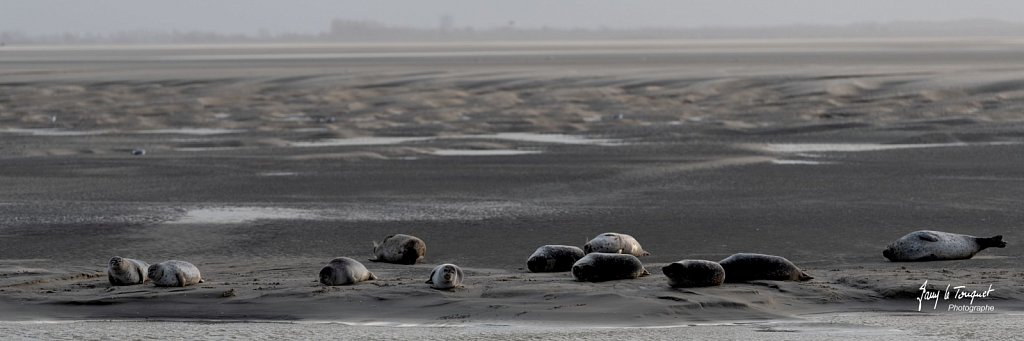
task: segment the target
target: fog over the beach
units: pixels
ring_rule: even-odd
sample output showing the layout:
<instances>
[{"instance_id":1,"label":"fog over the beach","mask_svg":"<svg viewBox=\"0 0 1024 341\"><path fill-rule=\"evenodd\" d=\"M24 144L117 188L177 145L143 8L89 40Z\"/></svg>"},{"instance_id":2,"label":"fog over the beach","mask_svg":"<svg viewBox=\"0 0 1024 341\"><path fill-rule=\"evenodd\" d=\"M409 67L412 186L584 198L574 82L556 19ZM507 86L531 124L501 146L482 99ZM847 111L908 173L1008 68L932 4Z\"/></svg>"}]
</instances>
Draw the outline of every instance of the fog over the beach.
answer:
<instances>
[{"instance_id":1,"label":"fog over the beach","mask_svg":"<svg viewBox=\"0 0 1024 341\"><path fill-rule=\"evenodd\" d=\"M511 26L523 28L676 28L773 26L801 24L820 25L845 25L864 22L921 21L952 21L968 19L985 19L1019 22L1024 3L1018 1L998 0L967 1L961 0L936 2L927 0L834 2L803 0L762 1L754 0L719 1L708 0L680 1L665 0L623 1L598 0L556 1L531 0L492 2L461 0L420 1L408 0L377 2L346 0L302 0L298 1L244 0L202 1L198 0L166 1L103 0L89 1L58 0L7 1L0 12L0 30L33 34L86 33L107 33L125 30L168 30L213 32L228 34L255 34L261 32L310 34L325 31L331 19L364 20L397 26L420 28L438 28L446 15L454 27L473 27L479 29Z\"/></svg>"}]
</instances>

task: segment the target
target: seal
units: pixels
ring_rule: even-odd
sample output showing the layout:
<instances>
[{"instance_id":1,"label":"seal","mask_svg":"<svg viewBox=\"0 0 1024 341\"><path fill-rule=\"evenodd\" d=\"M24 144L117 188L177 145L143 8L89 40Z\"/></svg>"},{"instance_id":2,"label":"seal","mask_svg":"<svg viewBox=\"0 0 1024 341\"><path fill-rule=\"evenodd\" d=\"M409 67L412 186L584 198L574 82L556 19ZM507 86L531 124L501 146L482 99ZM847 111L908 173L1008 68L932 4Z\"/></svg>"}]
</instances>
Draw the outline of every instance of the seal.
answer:
<instances>
[{"instance_id":1,"label":"seal","mask_svg":"<svg viewBox=\"0 0 1024 341\"><path fill-rule=\"evenodd\" d=\"M420 239L414 236L402 234L396 234L385 237L381 243L373 242L373 250L374 258L368 259L371 261L410 265L421 262L425 255L425 243Z\"/></svg>"},{"instance_id":2,"label":"seal","mask_svg":"<svg viewBox=\"0 0 1024 341\"><path fill-rule=\"evenodd\" d=\"M120 286L142 284L148 279L148 273L149 265L143 261L115 256L109 260L107 269L108 279L111 285Z\"/></svg>"},{"instance_id":3,"label":"seal","mask_svg":"<svg viewBox=\"0 0 1024 341\"><path fill-rule=\"evenodd\" d=\"M465 277L461 268L453 264L441 264L434 268L430 275L430 277L426 282L431 288L445 290L451 290L462 286L462 282Z\"/></svg>"},{"instance_id":4,"label":"seal","mask_svg":"<svg viewBox=\"0 0 1024 341\"><path fill-rule=\"evenodd\" d=\"M155 286L164 287L182 287L196 284L203 283L199 269L191 263L177 260L170 260L151 265L148 270L148 276Z\"/></svg>"},{"instance_id":5,"label":"seal","mask_svg":"<svg viewBox=\"0 0 1024 341\"><path fill-rule=\"evenodd\" d=\"M726 272L722 265L713 261L701 260L681 260L662 267L663 272L668 279L669 286L679 288L717 286L724 283Z\"/></svg>"},{"instance_id":6,"label":"seal","mask_svg":"<svg viewBox=\"0 0 1024 341\"><path fill-rule=\"evenodd\" d=\"M585 256L584 251L578 247L563 245L545 245L540 247L531 255L527 261L527 267L532 272L563 272L570 271L573 265L577 261Z\"/></svg>"},{"instance_id":7,"label":"seal","mask_svg":"<svg viewBox=\"0 0 1024 341\"><path fill-rule=\"evenodd\" d=\"M635 279L641 277L650 275L638 258L630 254L590 253L579 260L573 265L571 270L572 274L577 281L596 282L623 279Z\"/></svg>"},{"instance_id":8,"label":"seal","mask_svg":"<svg viewBox=\"0 0 1024 341\"><path fill-rule=\"evenodd\" d=\"M599 235L585 244L583 249L586 254L595 253L618 253L629 254L637 257L650 255L650 253L644 251L636 239L630 235L618 233L612 233L610 232Z\"/></svg>"},{"instance_id":9,"label":"seal","mask_svg":"<svg viewBox=\"0 0 1024 341\"><path fill-rule=\"evenodd\" d=\"M324 267L320 270L319 275L320 283L330 286L349 285L364 281L375 280L378 278L372 273L361 263L351 258L345 257L339 257L333 259Z\"/></svg>"},{"instance_id":10,"label":"seal","mask_svg":"<svg viewBox=\"0 0 1024 341\"><path fill-rule=\"evenodd\" d=\"M979 252L990 247L1004 248L1006 244L1000 235L988 238L937 231L923 230L909 233L893 242L883 251L883 256L893 262L933 261L942 260L956 260L969 259Z\"/></svg>"},{"instance_id":11,"label":"seal","mask_svg":"<svg viewBox=\"0 0 1024 341\"><path fill-rule=\"evenodd\" d=\"M730 283L746 282L756 280L801 281L803 282L814 278L804 272L791 262L785 258L779 256L749 253L737 253L718 262L725 269L725 282Z\"/></svg>"}]
</instances>

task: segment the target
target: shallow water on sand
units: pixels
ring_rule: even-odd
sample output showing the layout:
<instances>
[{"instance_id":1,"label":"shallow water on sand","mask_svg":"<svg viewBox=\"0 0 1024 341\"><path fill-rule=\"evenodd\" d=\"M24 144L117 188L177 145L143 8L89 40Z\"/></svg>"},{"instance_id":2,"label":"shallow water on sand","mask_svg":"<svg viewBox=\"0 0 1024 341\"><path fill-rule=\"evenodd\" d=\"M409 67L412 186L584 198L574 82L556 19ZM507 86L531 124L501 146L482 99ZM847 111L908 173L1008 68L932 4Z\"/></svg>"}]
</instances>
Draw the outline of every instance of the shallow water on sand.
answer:
<instances>
[{"instance_id":1,"label":"shallow water on sand","mask_svg":"<svg viewBox=\"0 0 1024 341\"><path fill-rule=\"evenodd\" d=\"M98 339L114 338L227 339L310 339L327 337L342 339L489 340L493 339L512 340L576 340L580 339L649 340L710 339L802 340L944 340L972 338L982 335L995 339L1010 339L1016 337L1015 330L1021 316L1001 314L927 315L900 315L881 313L844 313L818 315L798 320L778 320L730 323L694 323L678 325L639 327L564 326L481 324L474 325L442 324L307 322L232 322L118 321L0 322L0 334L13 339L77 339L84 334Z\"/></svg>"}]
</instances>

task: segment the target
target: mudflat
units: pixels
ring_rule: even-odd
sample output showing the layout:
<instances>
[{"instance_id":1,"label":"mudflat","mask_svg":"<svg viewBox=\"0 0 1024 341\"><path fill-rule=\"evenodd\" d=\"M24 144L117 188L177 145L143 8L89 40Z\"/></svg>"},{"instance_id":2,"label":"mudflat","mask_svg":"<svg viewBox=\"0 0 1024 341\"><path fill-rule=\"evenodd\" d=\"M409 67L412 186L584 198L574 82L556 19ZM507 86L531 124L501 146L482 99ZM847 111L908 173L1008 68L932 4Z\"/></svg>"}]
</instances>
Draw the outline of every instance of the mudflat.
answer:
<instances>
[{"instance_id":1,"label":"mudflat","mask_svg":"<svg viewBox=\"0 0 1024 341\"><path fill-rule=\"evenodd\" d=\"M917 313L925 280L933 291L958 286L992 293L970 304L993 306L995 315L1019 313L1024 292L1020 224L1024 219L1024 43L1006 39L938 40L901 39L853 41L689 41L529 43L91 47L0 47L0 319L8 321L103 319L337 321L349 323L506 324L573 326L660 326L707 322L789 319L856 312ZM580 245L603 231L633 235L651 255L641 259L652 275L635 280L580 284L567 273L536 274L526 271L526 259L539 245ZM709 288L671 289L660 267L682 259L719 260L739 251L784 256L814 277L810 282L760 281ZM983 236L1003 235L1008 247L983 251L971 260L891 264L880 253L890 241L920 228ZM426 262L411 266L363 262L380 279L344 287L326 287L317 283L318 270L335 256L369 259L373 241L395 233L415 234L427 243ZM115 255L148 261L183 260L197 264L207 282L187 288L110 287L104 273L106 261ZM423 283L435 264L456 263L466 271L465 289L434 291ZM921 312L957 316L944 305L968 303L962 299L923 303ZM983 329L983 323L963 323L963 327Z\"/></svg>"}]
</instances>

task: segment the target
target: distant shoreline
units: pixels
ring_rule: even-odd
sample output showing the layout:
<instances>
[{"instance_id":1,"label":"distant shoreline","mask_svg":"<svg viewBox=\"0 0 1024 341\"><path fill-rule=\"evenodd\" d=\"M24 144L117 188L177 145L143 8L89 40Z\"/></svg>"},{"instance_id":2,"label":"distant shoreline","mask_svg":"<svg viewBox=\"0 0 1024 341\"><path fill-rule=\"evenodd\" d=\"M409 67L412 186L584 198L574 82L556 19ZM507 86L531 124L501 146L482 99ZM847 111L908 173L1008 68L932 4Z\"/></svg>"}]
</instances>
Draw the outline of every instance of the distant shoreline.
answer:
<instances>
[{"instance_id":1,"label":"distant shoreline","mask_svg":"<svg viewBox=\"0 0 1024 341\"><path fill-rule=\"evenodd\" d=\"M393 48L480 48L515 49L526 47L560 47L565 48L616 47L626 48L638 46L651 47L718 47L722 48L739 47L747 48L761 46L774 48L781 47L820 47L832 44L850 46L877 44L927 44L934 43L976 45L1001 44L1024 44L1024 35L1016 36L896 37L807 38L740 38L684 39L667 38L653 39L585 39L547 40L500 40L424 41L391 41L369 42L348 41L232 42L184 43L80 43L58 44L41 43L9 44L0 47L0 51L119 50L221 49L225 50L257 48L301 49L334 48L370 49Z\"/></svg>"},{"instance_id":2,"label":"distant shoreline","mask_svg":"<svg viewBox=\"0 0 1024 341\"><path fill-rule=\"evenodd\" d=\"M836 39L840 40L879 39L963 38L984 37L1024 38L1024 23L981 19L942 21L918 21L866 22L842 25L797 24L778 26L694 27L582 28L521 27L505 26L483 28L465 27L431 28L416 28L395 26L369 21L336 19L325 25L326 31L301 33L281 32L262 32L258 34L146 29L110 32L67 32L56 34L40 34L0 29L0 43L7 45L38 45L203 44L304 43L380 43L425 42L436 43L501 41L506 42L530 42L632 40L739 40Z\"/></svg>"}]
</instances>

